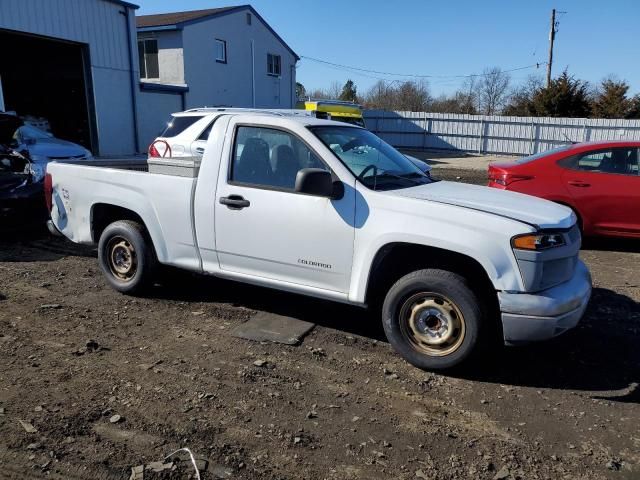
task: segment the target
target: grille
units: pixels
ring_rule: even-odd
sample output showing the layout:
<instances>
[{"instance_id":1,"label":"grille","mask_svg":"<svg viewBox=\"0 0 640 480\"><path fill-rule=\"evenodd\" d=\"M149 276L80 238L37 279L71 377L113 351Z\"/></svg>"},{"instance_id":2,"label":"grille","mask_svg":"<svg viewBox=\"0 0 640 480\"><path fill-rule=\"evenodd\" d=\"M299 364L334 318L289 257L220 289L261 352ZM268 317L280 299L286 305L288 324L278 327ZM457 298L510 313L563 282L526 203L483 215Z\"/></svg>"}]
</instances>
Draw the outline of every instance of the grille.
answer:
<instances>
[{"instance_id":1,"label":"grille","mask_svg":"<svg viewBox=\"0 0 640 480\"><path fill-rule=\"evenodd\" d=\"M573 275L576 265L578 257L573 255L572 257L562 258L554 260L549 260L542 263L542 275L541 275L539 288L544 289L564 282L570 279Z\"/></svg>"}]
</instances>

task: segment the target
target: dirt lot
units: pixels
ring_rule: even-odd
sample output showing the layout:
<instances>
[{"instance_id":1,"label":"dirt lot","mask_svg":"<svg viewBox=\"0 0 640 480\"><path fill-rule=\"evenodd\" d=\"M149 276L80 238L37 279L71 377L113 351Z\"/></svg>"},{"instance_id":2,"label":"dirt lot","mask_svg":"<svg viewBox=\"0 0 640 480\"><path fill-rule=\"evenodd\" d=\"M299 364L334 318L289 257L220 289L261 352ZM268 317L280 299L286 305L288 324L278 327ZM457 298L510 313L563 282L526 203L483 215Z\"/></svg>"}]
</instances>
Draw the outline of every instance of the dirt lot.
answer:
<instances>
[{"instance_id":1,"label":"dirt lot","mask_svg":"<svg viewBox=\"0 0 640 480\"><path fill-rule=\"evenodd\" d=\"M366 311L219 280L176 274L176 280L156 289L151 298L129 298L113 292L99 274L94 250L38 234L4 235L0 245L0 478L129 478L132 467L158 461L180 447L187 447L200 459L210 460L202 478L281 479L517 479L640 479L640 248L631 243L603 242L588 244L582 254L594 274L595 291L586 318L575 330L551 342L496 352L495 356L457 376L426 373L404 363L387 345L377 318ZM259 311L272 312L318 323L300 346L256 343L231 337L229 331ZM146 471L144 478L185 478L191 472L183 461L176 470ZM438 169L436 175L483 183L484 173Z\"/></svg>"}]
</instances>

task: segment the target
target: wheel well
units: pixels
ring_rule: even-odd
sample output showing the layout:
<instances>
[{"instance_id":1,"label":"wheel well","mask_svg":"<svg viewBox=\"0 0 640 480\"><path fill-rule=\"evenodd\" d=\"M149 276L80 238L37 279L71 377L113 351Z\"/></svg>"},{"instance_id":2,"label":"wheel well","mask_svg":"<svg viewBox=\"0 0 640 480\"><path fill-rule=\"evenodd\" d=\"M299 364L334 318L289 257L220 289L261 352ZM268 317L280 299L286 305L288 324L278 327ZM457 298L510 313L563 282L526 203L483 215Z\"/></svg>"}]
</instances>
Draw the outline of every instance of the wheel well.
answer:
<instances>
[{"instance_id":1,"label":"wheel well","mask_svg":"<svg viewBox=\"0 0 640 480\"><path fill-rule=\"evenodd\" d=\"M120 220L127 220L134 221L145 227L146 231L146 227L141 217L133 211L122 207L108 204L96 204L92 207L91 222L91 231L93 240L96 244L98 242L102 233L109 224Z\"/></svg>"},{"instance_id":2,"label":"wheel well","mask_svg":"<svg viewBox=\"0 0 640 480\"><path fill-rule=\"evenodd\" d=\"M439 248L420 245L403 243L392 243L385 246L378 251L374 259L369 277L366 296L367 303L371 305L381 305L386 293L396 281L405 275L413 271L426 268L436 268L451 271L462 276L468 281L471 288L483 302L490 315L497 315L499 308L496 291L485 270L477 260L465 255Z\"/></svg>"}]
</instances>

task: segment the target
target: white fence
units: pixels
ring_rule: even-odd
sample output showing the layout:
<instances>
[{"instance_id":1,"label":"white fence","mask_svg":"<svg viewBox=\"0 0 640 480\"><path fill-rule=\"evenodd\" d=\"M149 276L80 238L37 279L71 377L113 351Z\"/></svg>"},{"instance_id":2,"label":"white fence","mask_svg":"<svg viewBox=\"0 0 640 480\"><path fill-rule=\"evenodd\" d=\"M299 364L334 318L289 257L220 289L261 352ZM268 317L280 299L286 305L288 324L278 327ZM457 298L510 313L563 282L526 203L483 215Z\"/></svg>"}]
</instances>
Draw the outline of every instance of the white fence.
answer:
<instances>
[{"instance_id":1,"label":"white fence","mask_svg":"<svg viewBox=\"0 0 640 480\"><path fill-rule=\"evenodd\" d=\"M378 110L366 110L364 114L367 127L395 147L423 149L456 150L477 153L488 153L518 155L530 155L572 142L579 142L605 140L631 140L640 141L640 120L533 117L519 117L429 113L423 112L397 112Z\"/></svg>"}]
</instances>

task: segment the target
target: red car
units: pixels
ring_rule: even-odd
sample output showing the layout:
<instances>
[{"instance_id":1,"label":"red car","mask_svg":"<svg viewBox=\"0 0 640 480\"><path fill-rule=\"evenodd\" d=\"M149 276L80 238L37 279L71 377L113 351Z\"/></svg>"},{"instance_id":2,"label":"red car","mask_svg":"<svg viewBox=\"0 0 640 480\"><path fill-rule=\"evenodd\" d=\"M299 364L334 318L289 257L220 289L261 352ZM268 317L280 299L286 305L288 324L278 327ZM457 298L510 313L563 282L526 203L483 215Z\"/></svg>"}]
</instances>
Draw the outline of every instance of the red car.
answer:
<instances>
[{"instance_id":1,"label":"red car","mask_svg":"<svg viewBox=\"0 0 640 480\"><path fill-rule=\"evenodd\" d=\"M514 162L501 162L490 164L488 172L490 187L519 192L547 199L571 207L577 215L584 236L640 237L640 142L620 141L616 142L595 142L570 145L519 159Z\"/></svg>"}]
</instances>

